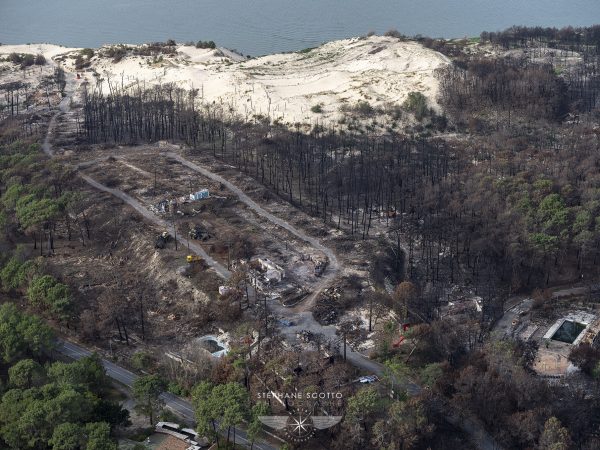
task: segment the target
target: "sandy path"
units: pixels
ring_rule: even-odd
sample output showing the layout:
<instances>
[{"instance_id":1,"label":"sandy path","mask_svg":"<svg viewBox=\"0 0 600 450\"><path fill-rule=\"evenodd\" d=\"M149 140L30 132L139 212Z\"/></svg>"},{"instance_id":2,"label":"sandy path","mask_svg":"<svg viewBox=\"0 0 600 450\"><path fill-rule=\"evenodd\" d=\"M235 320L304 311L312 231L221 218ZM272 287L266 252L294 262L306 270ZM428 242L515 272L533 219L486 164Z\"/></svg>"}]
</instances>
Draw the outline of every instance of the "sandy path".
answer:
<instances>
[{"instance_id":1,"label":"sandy path","mask_svg":"<svg viewBox=\"0 0 600 450\"><path fill-rule=\"evenodd\" d=\"M42 150L50 157L54 156L51 143L51 138L55 128L59 116L69 111L70 109L69 105L72 98L74 92L73 89L72 84L67 82L67 86L65 87L65 91L67 94L61 101L58 106L59 109L51 118L48 125L48 130L44 139L42 146Z\"/></svg>"}]
</instances>

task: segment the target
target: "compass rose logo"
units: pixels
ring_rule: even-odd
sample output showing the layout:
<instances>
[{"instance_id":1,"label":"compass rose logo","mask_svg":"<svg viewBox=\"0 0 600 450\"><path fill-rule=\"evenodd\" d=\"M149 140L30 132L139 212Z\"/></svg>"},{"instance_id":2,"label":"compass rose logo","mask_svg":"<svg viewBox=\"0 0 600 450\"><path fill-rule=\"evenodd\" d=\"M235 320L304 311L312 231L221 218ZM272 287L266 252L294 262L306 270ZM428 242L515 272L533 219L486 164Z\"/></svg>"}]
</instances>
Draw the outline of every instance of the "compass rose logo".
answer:
<instances>
[{"instance_id":1,"label":"compass rose logo","mask_svg":"<svg viewBox=\"0 0 600 450\"><path fill-rule=\"evenodd\" d=\"M332 427L341 421L342 416L314 416L307 408L300 408L286 416L259 416L259 420L264 424L272 428L279 430L284 430L287 437L291 440L298 442L306 441L312 437L317 429L324 429Z\"/></svg>"}]
</instances>

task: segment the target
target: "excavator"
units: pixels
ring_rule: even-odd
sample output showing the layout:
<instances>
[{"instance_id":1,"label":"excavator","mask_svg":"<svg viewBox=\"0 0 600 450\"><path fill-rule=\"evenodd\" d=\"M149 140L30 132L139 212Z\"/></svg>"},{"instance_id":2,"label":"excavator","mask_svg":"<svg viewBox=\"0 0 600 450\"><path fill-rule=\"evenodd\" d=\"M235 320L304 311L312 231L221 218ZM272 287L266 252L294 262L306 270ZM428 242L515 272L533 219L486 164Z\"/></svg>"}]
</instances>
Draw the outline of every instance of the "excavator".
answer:
<instances>
[{"instance_id":1,"label":"excavator","mask_svg":"<svg viewBox=\"0 0 600 450\"><path fill-rule=\"evenodd\" d=\"M202 257L201 257L197 255L187 255L186 259L188 263L193 264L191 263L195 263L202 262L203 261Z\"/></svg>"}]
</instances>

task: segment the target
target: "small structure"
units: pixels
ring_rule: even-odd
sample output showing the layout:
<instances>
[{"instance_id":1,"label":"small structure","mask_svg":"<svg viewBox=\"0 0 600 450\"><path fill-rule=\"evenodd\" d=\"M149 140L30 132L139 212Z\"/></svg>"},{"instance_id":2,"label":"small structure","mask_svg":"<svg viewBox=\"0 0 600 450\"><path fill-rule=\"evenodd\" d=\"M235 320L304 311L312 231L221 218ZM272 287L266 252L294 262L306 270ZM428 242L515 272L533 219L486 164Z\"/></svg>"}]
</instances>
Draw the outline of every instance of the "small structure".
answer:
<instances>
[{"instance_id":1,"label":"small structure","mask_svg":"<svg viewBox=\"0 0 600 450\"><path fill-rule=\"evenodd\" d=\"M251 285L255 288L261 291L267 288L269 283L263 275L263 274L253 270L248 271L248 278L250 282Z\"/></svg>"},{"instance_id":2,"label":"small structure","mask_svg":"<svg viewBox=\"0 0 600 450\"><path fill-rule=\"evenodd\" d=\"M207 447L211 443L204 437L199 436L197 432L192 429L186 428L180 428L178 424L169 422L157 422L155 429L156 432L170 435L184 442L190 446L186 450L198 450L204 447Z\"/></svg>"},{"instance_id":3,"label":"small structure","mask_svg":"<svg viewBox=\"0 0 600 450\"><path fill-rule=\"evenodd\" d=\"M201 190L190 194L190 200L197 201L203 199L209 198L209 190L207 189L203 189Z\"/></svg>"}]
</instances>

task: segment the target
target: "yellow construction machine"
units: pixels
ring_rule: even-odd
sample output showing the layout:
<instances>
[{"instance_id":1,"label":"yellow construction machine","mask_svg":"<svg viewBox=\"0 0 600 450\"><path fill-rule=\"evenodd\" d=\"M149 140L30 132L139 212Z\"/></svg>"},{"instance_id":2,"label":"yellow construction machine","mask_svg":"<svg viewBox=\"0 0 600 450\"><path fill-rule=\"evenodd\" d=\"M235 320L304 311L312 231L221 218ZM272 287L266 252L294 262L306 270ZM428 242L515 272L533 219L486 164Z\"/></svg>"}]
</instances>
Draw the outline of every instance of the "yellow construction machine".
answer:
<instances>
[{"instance_id":1,"label":"yellow construction machine","mask_svg":"<svg viewBox=\"0 0 600 450\"><path fill-rule=\"evenodd\" d=\"M202 262L203 260L200 256L196 255L187 255L187 257L186 258L188 263Z\"/></svg>"}]
</instances>

